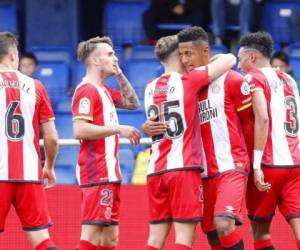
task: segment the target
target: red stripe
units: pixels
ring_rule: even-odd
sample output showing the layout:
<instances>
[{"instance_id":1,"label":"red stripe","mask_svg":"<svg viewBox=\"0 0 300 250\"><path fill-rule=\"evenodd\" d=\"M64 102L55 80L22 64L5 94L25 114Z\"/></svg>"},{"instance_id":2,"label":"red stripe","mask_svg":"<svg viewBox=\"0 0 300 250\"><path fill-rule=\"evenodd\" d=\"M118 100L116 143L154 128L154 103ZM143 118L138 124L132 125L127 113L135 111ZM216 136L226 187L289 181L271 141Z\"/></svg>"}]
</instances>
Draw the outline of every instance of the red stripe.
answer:
<instances>
[{"instance_id":1,"label":"red stripe","mask_svg":"<svg viewBox=\"0 0 300 250\"><path fill-rule=\"evenodd\" d=\"M158 172L166 169L167 167L167 158L172 146L172 140L168 139L165 136L159 143L158 150L159 148L159 156L156 162L155 163L155 168L154 172ZM163 90L161 95L159 91L158 90L158 94L153 96L153 101L155 105L159 108L159 116L160 121L163 121L163 113L162 106L161 104L166 101L167 101L167 96ZM163 76L156 82L156 86L155 89L160 89L160 88L164 89L165 86L167 86L170 77L169 75L167 76Z\"/></svg>"},{"instance_id":2,"label":"red stripe","mask_svg":"<svg viewBox=\"0 0 300 250\"><path fill-rule=\"evenodd\" d=\"M8 155L8 166L9 170L8 175L9 180L17 179L19 180L23 180L24 179L23 168L23 140L15 141L7 139ZM14 110L14 114L18 114L22 115L22 112L20 108L20 92L19 88L5 88L6 92L6 107L7 107L15 101L19 103L15 111ZM16 73L2 73L2 77L4 82L10 83L13 84L13 82L17 82L19 81L17 76ZM13 126L18 124L13 121L6 121L6 124L10 124Z\"/></svg>"}]
</instances>

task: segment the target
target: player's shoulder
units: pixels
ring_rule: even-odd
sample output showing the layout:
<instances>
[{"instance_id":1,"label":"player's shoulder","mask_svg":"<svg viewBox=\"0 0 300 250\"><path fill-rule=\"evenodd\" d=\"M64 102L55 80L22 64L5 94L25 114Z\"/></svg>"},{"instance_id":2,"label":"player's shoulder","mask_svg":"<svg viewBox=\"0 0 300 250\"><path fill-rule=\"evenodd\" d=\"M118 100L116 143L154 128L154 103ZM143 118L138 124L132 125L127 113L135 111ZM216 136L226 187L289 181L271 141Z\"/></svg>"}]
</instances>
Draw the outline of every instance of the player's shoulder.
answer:
<instances>
[{"instance_id":1,"label":"player's shoulder","mask_svg":"<svg viewBox=\"0 0 300 250\"><path fill-rule=\"evenodd\" d=\"M97 93L97 88L94 84L84 81L80 83L76 86L74 93L74 96L81 94L88 94Z\"/></svg>"}]
</instances>

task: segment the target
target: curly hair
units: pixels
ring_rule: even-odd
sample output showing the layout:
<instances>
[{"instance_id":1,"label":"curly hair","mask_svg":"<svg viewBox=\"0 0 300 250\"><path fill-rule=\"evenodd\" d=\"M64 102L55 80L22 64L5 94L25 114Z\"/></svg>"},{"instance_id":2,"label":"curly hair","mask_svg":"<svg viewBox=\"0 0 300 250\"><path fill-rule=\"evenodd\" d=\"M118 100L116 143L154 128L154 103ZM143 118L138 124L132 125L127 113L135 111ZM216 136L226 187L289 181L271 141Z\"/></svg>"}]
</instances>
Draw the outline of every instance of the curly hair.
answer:
<instances>
[{"instance_id":1,"label":"curly hair","mask_svg":"<svg viewBox=\"0 0 300 250\"><path fill-rule=\"evenodd\" d=\"M239 42L240 47L251 48L249 49L254 49L260 52L264 57L269 58L271 57L273 49L273 40L270 34L266 32L262 31L257 32L253 33L248 33L242 36Z\"/></svg>"}]
</instances>

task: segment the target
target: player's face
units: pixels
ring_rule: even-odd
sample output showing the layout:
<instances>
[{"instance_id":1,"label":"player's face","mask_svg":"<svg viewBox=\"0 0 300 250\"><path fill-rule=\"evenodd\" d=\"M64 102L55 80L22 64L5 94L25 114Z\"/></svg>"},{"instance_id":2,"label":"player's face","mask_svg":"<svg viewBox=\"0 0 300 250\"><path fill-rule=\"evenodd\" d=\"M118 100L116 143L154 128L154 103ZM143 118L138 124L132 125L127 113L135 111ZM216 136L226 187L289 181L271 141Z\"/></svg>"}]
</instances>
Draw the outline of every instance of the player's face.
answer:
<instances>
[{"instance_id":1,"label":"player's face","mask_svg":"<svg viewBox=\"0 0 300 250\"><path fill-rule=\"evenodd\" d=\"M180 59L182 63L188 71L192 70L193 68L205 65L209 63L209 49L207 45L196 45L192 43L194 42L181 42L183 43L179 43L179 53Z\"/></svg>"},{"instance_id":2,"label":"player's face","mask_svg":"<svg viewBox=\"0 0 300 250\"><path fill-rule=\"evenodd\" d=\"M25 57L20 60L19 70L24 74L29 76L33 76L35 72L36 68L36 64L35 64L34 60L30 59L32 58L27 58Z\"/></svg>"},{"instance_id":3,"label":"player's face","mask_svg":"<svg viewBox=\"0 0 300 250\"><path fill-rule=\"evenodd\" d=\"M290 70L290 66L288 65L283 61L277 58L276 58L272 60L272 67L274 68L278 68L282 71L288 73Z\"/></svg>"},{"instance_id":4,"label":"player's face","mask_svg":"<svg viewBox=\"0 0 300 250\"><path fill-rule=\"evenodd\" d=\"M239 50L238 55L238 68L245 74L247 74L253 67L253 65L251 59L251 54L252 52L248 50L243 47L242 46Z\"/></svg>"},{"instance_id":5,"label":"player's face","mask_svg":"<svg viewBox=\"0 0 300 250\"><path fill-rule=\"evenodd\" d=\"M93 61L95 65L99 67L103 76L107 77L114 74L118 65L118 58L117 58L113 49L109 44L105 43L99 43L92 56Z\"/></svg>"}]
</instances>

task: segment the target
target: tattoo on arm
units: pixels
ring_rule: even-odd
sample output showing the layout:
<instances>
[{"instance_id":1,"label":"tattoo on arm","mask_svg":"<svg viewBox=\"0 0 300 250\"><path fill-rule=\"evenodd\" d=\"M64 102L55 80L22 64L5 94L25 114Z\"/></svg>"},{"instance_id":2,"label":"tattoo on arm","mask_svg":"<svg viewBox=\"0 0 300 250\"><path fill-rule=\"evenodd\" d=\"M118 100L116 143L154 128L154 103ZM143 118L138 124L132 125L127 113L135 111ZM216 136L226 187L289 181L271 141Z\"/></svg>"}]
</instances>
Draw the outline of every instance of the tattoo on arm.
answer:
<instances>
[{"instance_id":1,"label":"tattoo on arm","mask_svg":"<svg viewBox=\"0 0 300 250\"><path fill-rule=\"evenodd\" d=\"M126 77L122 72L121 74L116 76L116 78L120 86L120 90L122 98L121 97L121 102L116 106L120 108L131 109L137 109L140 105L140 104L139 100L135 91Z\"/></svg>"}]
</instances>

